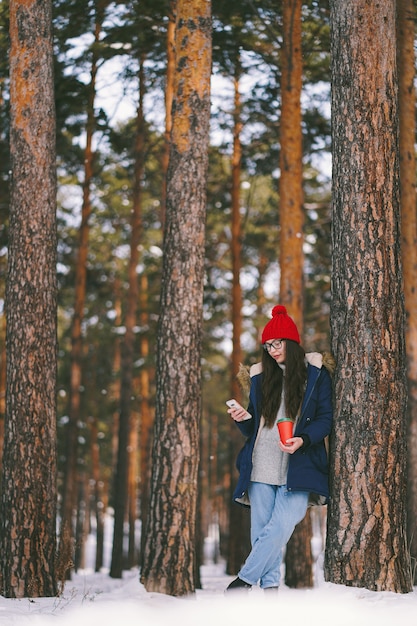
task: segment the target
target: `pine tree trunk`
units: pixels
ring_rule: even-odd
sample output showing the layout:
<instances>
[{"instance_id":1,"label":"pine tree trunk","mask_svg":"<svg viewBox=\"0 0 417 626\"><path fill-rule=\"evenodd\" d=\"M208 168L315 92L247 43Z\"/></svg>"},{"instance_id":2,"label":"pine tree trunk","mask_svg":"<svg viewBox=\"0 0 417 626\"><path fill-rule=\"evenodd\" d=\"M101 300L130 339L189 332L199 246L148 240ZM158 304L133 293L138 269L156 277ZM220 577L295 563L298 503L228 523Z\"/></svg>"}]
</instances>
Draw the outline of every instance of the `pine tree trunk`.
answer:
<instances>
[{"instance_id":1,"label":"pine tree trunk","mask_svg":"<svg viewBox=\"0 0 417 626\"><path fill-rule=\"evenodd\" d=\"M86 529L89 512L89 491L86 478L85 473L81 473L78 477L78 487L76 513L75 541L74 562L74 568L77 573L79 569L85 569L85 546L88 533Z\"/></svg>"},{"instance_id":2,"label":"pine tree trunk","mask_svg":"<svg viewBox=\"0 0 417 626\"><path fill-rule=\"evenodd\" d=\"M53 596L58 592L55 570L56 532L56 371L57 367L56 194L55 133L52 25L52 6L50 1L35 3L10 0L10 82L11 128L10 136L12 180L6 297L6 349L7 353L6 412L2 484L0 564L0 595L10 598Z\"/></svg>"},{"instance_id":3,"label":"pine tree trunk","mask_svg":"<svg viewBox=\"0 0 417 626\"><path fill-rule=\"evenodd\" d=\"M399 185L395 5L394 0L379 2L335 0L332 7L333 240L332 311L331 320L332 344L337 366L334 382L336 404L334 433L331 458L332 496L328 508L329 516L326 551L325 574L328 581L378 591L408 592L412 590L405 529L406 505L406 406L407 394L405 370L404 315L399 220Z\"/></svg>"},{"instance_id":4,"label":"pine tree trunk","mask_svg":"<svg viewBox=\"0 0 417 626\"><path fill-rule=\"evenodd\" d=\"M142 231L142 190L144 143L144 114L143 109L144 87L144 80L143 59L141 59L139 73L139 102L137 116L137 124L135 142L135 172L131 224L130 256L128 270L128 280L127 309L125 319L125 334L122 342L121 359L121 382L117 468L115 480L114 501L115 514L111 569L110 576L114 578L121 578L124 565L123 550L124 525L128 510L128 496L129 474L136 457L136 451L130 449L130 430L138 424L132 418L133 371L135 343L135 329L137 322L137 311L139 292L137 269L139 262L139 247Z\"/></svg>"},{"instance_id":5,"label":"pine tree trunk","mask_svg":"<svg viewBox=\"0 0 417 626\"><path fill-rule=\"evenodd\" d=\"M169 7L167 33L167 50L166 73L165 98L165 138L164 149L162 157L162 165L163 181L161 199L161 222L163 230L165 229L166 205L166 177L169 161L170 144L172 127L172 106L174 94L175 58L175 30L176 0L170 0Z\"/></svg>"},{"instance_id":6,"label":"pine tree trunk","mask_svg":"<svg viewBox=\"0 0 417 626\"><path fill-rule=\"evenodd\" d=\"M207 0L178 0L177 5L176 34L176 71L173 110L173 122L167 191L167 206L160 316L157 343L157 390L150 505L141 580L148 591L156 591L176 596L188 594L195 590L195 536L198 468L199 464L199 424L201 416L201 355L205 241L205 223L210 103L211 51L211 5Z\"/></svg>"},{"instance_id":7,"label":"pine tree trunk","mask_svg":"<svg viewBox=\"0 0 417 626\"><path fill-rule=\"evenodd\" d=\"M309 509L304 519L297 525L293 534L286 547L285 562L285 584L291 588L309 588L313 587L313 574L312 567L313 559L311 542L312 538L312 526L310 513L311 509Z\"/></svg>"},{"instance_id":8,"label":"pine tree trunk","mask_svg":"<svg viewBox=\"0 0 417 626\"><path fill-rule=\"evenodd\" d=\"M1 335L0 362L0 472L1 474L4 440L4 429L6 406L5 402L6 392L6 351L5 347L6 331L6 319L5 314L3 314L0 321L1 325L0 331Z\"/></svg>"},{"instance_id":9,"label":"pine tree trunk","mask_svg":"<svg viewBox=\"0 0 417 626\"><path fill-rule=\"evenodd\" d=\"M127 569L131 569L137 565L136 522L138 515L138 477L139 465L138 461L139 419L139 415L137 411L131 410L131 424L129 436L129 446L130 452L129 459L128 484L128 542Z\"/></svg>"},{"instance_id":10,"label":"pine tree trunk","mask_svg":"<svg viewBox=\"0 0 417 626\"><path fill-rule=\"evenodd\" d=\"M142 333L140 344L140 352L144 365L141 369L140 374L140 420L139 435L140 441L139 446L140 454L139 469L140 485L140 508L141 528L145 529L149 506L150 476L152 440L153 414L150 405L150 392L151 378L149 364L149 342L148 333ZM148 304L148 282L147 277L144 272L141 276L140 289L140 324L141 328L147 328L149 323ZM145 537L145 533L142 531L141 536L140 553L139 557L141 562L144 547Z\"/></svg>"},{"instance_id":11,"label":"pine tree trunk","mask_svg":"<svg viewBox=\"0 0 417 626\"><path fill-rule=\"evenodd\" d=\"M286 306L289 313L295 320L301 337L303 333L303 272L304 268L303 239L304 214L303 209L302 155L301 99L302 77L301 20L302 0L283 0L283 32L281 96L280 143L280 178L279 187L280 201L279 205L280 235L280 302Z\"/></svg>"},{"instance_id":12,"label":"pine tree trunk","mask_svg":"<svg viewBox=\"0 0 417 626\"><path fill-rule=\"evenodd\" d=\"M64 563L74 550L74 518L76 509L77 497L76 491L77 483L78 429L78 424L81 418L82 359L83 350L82 327L86 294L87 263L90 227L89 222L92 208L90 195L94 166L93 137L95 129L95 116L96 78L98 66L98 47L94 45L92 58L90 82L88 90L87 118L86 131L86 145L84 153L84 166L83 199L81 211L81 222L78 235L79 239L75 273L75 295L74 310L71 333L70 391L69 396L68 423L66 429L66 456L61 513L61 522L59 555L60 569L68 567L67 575L69 578L71 563ZM98 1L96 8L96 19L94 33L94 39L97 45L100 39L104 15L103 1Z\"/></svg>"},{"instance_id":13,"label":"pine tree trunk","mask_svg":"<svg viewBox=\"0 0 417 626\"><path fill-rule=\"evenodd\" d=\"M95 571L99 573L103 566L104 546L104 508L102 494L102 483L100 475L100 450L98 438L98 425L96 417L92 417L89 421L90 425L91 467L91 471L93 482L93 494L94 510L96 522L96 544Z\"/></svg>"},{"instance_id":14,"label":"pine tree trunk","mask_svg":"<svg viewBox=\"0 0 417 626\"><path fill-rule=\"evenodd\" d=\"M242 129L240 92L239 94L241 69L240 59L236 57L235 62L234 91L234 112L232 166L232 182L231 197L232 219L231 229L232 235L231 245L232 267L232 330L233 334L232 339L233 347L231 361L232 361L231 394L240 402L241 391L236 377L242 360L241 340L242 328L242 291L240 282L242 243L241 200L240 194L241 186L242 149L240 136ZM237 430L232 420L232 427Z\"/></svg>"},{"instance_id":15,"label":"pine tree trunk","mask_svg":"<svg viewBox=\"0 0 417 626\"><path fill-rule=\"evenodd\" d=\"M242 359L241 339L242 329L242 291L240 282L242 239L241 206L241 168L242 150L240 137L242 129L240 93L239 94L241 69L240 59L236 57L235 62L234 91L234 118L232 164L232 188L231 192L232 220L231 228L232 234L231 248L232 264L232 324L233 334L232 341L233 345L231 361L231 396L241 403L241 390L237 379L237 375ZM245 560L250 550L250 517L244 509L233 502L232 496L236 480L236 473L235 464L237 455L243 444L242 436L234 422L230 420L231 441L230 450L230 473L233 478L231 483L227 564L227 572L233 575L237 573Z\"/></svg>"},{"instance_id":16,"label":"pine tree trunk","mask_svg":"<svg viewBox=\"0 0 417 626\"><path fill-rule=\"evenodd\" d=\"M416 100L414 87L415 67L414 41L415 37L415 9L413 0L398 0L397 4L398 20L397 33L399 84L400 153L402 259L403 265L406 318L406 339L408 390L408 500L407 533L414 574L414 584L417 584L417 314L417 222L415 174L416 170L415 147L415 134L416 130L415 113Z\"/></svg>"},{"instance_id":17,"label":"pine tree trunk","mask_svg":"<svg viewBox=\"0 0 417 626\"><path fill-rule=\"evenodd\" d=\"M110 391L111 396L111 406L120 407L120 390L121 386L120 381L121 377L120 373L121 367L121 335L116 335L114 342L114 348L112 368L112 376L113 380ZM112 442L111 446L112 454L112 461L111 466L113 475L115 474L117 465L118 443L119 419L119 410L115 409L113 413L112 418ZM114 302L115 318L114 323L115 327L120 329L123 321L122 316L121 285L119 274L121 274L121 270L116 274L114 288Z\"/></svg>"},{"instance_id":18,"label":"pine tree trunk","mask_svg":"<svg viewBox=\"0 0 417 626\"><path fill-rule=\"evenodd\" d=\"M282 59L280 140L281 144L280 163L280 295L280 302L285 305L296 323L301 336L303 331L303 274L304 270L303 237L304 216L303 207L301 100L302 78L301 20L302 0L283 0L283 38ZM307 520L296 527L286 549L285 564L287 570L286 579L291 587L310 587L312 580L311 525Z\"/></svg>"},{"instance_id":19,"label":"pine tree trunk","mask_svg":"<svg viewBox=\"0 0 417 626\"><path fill-rule=\"evenodd\" d=\"M154 418L150 405L150 396L151 374L148 367L149 347L149 341L147 333L143 333L140 340L140 353L145 365L140 370L140 395L141 399L139 436L140 464L139 476L140 480L140 506L141 532L139 560L142 564L145 540L145 531L149 507L152 439L152 433ZM170 142L172 127L172 111L175 65L175 11L176 4L175 0L170 0L169 5L166 48L167 47L165 94L165 130L164 135L165 139L161 162L163 178L161 196L161 225L164 232L166 213L166 183L169 160ZM149 323L148 290L148 283L147 276L143 273L140 278L140 328L147 328Z\"/></svg>"}]
</instances>

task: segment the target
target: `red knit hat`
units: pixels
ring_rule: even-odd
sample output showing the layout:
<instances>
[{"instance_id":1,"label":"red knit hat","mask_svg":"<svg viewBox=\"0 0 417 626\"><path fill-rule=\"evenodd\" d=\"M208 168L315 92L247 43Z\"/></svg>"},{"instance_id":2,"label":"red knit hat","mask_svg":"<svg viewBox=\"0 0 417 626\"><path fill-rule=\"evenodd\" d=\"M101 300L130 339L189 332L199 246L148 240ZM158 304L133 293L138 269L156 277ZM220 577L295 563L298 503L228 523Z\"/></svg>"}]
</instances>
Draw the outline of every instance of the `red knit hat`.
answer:
<instances>
[{"instance_id":1,"label":"red knit hat","mask_svg":"<svg viewBox=\"0 0 417 626\"><path fill-rule=\"evenodd\" d=\"M274 339L288 339L300 343L300 337L296 326L292 318L288 315L285 307L281 305L276 305L272 311L272 318L266 325L262 333L262 343L264 344L266 341Z\"/></svg>"}]
</instances>

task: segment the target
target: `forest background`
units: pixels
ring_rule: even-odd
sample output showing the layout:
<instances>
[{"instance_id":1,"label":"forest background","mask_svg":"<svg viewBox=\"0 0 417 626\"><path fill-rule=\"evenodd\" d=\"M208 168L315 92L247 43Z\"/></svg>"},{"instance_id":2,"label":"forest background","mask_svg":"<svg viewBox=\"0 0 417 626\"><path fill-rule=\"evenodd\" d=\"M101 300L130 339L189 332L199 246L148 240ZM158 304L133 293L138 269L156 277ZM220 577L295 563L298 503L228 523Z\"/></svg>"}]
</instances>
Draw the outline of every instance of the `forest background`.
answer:
<instances>
[{"instance_id":1,"label":"forest background","mask_svg":"<svg viewBox=\"0 0 417 626\"><path fill-rule=\"evenodd\" d=\"M114 533L122 563L114 563L113 576L141 561L141 521L146 518L155 402L155 349L161 290L169 126L165 112L169 110L170 10L169 2L74 2L53 2L55 81L57 128L58 206L58 470L61 518L74 515L75 569L83 566L85 540L93 525L97 533L96 570L102 567L103 514L109 508L126 510L128 523ZM202 384L203 388L199 481L199 540L214 533L218 552L235 567L248 549L243 539L248 519L241 521L242 535L236 546L230 545L230 495L233 484L236 441L223 402L232 395L245 396L236 386L232 349L234 332L240 328L240 359L246 366L260 359L259 332L280 295L279 241L280 237L280 103L282 28L282 11L272 2L225 2L213 0L213 66L211 126L207 196ZM329 6L324 0L303 3L302 39L303 59L302 121L303 143L303 344L307 350L330 350L330 267L331 259ZM9 194L7 30L9 4L1 2L1 119L1 271L6 272ZM2 311L1 374L1 424L5 413L5 317ZM238 311L231 306L238 257L242 301ZM233 248L233 203L238 197L239 256ZM124 479L127 485L126 501L118 502ZM68 499L69 483L77 487ZM128 406L128 420L122 420Z\"/></svg>"}]
</instances>

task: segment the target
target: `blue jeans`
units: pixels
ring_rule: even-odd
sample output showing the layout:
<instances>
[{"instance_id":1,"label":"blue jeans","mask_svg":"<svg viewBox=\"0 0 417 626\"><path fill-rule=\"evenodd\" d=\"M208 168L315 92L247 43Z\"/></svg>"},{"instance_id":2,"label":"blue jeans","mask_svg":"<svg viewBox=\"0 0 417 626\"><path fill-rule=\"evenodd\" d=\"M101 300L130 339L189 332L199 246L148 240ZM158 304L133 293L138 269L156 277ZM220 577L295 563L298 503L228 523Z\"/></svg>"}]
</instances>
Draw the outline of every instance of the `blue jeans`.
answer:
<instances>
[{"instance_id":1,"label":"blue jeans","mask_svg":"<svg viewBox=\"0 0 417 626\"><path fill-rule=\"evenodd\" d=\"M279 586L281 575L280 571L283 555L283 550L290 538L296 525L304 518L307 510L309 496L309 492L288 492L286 486L278 486L256 482L251 482L248 489L251 506L251 539L252 549L238 575L240 579L251 585L256 585L259 580L262 588Z\"/></svg>"}]
</instances>

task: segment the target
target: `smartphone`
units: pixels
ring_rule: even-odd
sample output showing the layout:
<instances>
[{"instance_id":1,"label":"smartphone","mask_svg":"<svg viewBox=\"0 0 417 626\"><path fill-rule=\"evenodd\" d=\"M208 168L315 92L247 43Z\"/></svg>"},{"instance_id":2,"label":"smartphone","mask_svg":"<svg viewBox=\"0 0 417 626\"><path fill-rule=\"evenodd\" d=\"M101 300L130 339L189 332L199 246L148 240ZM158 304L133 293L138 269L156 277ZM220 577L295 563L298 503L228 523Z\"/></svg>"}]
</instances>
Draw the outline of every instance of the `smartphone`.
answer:
<instances>
[{"instance_id":1,"label":"smartphone","mask_svg":"<svg viewBox=\"0 0 417 626\"><path fill-rule=\"evenodd\" d=\"M243 408L235 399L231 399L227 401L226 400L226 405L231 408ZM251 419L252 417L252 415L250 413L246 411L246 413L244 419L245 420Z\"/></svg>"}]
</instances>

